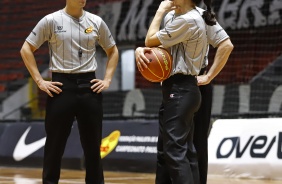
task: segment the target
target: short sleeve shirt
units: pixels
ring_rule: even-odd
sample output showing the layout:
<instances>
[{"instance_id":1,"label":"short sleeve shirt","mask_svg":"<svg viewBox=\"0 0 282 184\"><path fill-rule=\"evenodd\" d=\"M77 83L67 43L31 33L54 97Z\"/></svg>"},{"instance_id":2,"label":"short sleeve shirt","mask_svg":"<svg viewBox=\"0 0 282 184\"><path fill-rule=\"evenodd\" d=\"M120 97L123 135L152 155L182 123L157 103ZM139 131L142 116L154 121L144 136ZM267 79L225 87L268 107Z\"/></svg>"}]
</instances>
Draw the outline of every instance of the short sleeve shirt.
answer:
<instances>
[{"instance_id":1,"label":"short sleeve shirt","mask_svg":"<svg viewBox=\"0 0 282 184\"><path fill-rule=\"evenodd\" d=\"M27 38L26 41L38 49L47 40L49 47L49 52L50 58L49 69L54 72L65 73L82 73L95 71L97 68L97 62L95 56L97 43L104 49L110 48L116 44L111 34L109 29L103 20L98 16L85 11L79 19L73 17L69 15L64 10L60 10L48 15L41 19Z\"/></svg>"},{"instance_id":2,"label":"short sleeve shirt","mask_svg":"<svg viewBox=\"0 0 282 184\"><path fill-rule=\"evenodd\" d=\"M214 47L214 48L218 47L219 44L223 41L229 38L229 36L223 28L216 22L216 25L212 26L208 26L207 24L207 33L208 43ZM205 10L202 9L197 7L196 9L197 9L202 15ZM208 64L208 57L206 57L205 65L203 66L207 66ZM206 55L208 56L208 51Z\"/></svg>"},{"instance_id":3,"label":"short sleeve shirt","mask_svg":"<svg viewBox=\"0 0 282 184\"><path fill-rule=\"evenodd\" d=\"M193 9L184 14L178 15L173 11L167 14L164 20L165 24L163 29L156 33L162 45L166 48L170 48L173 59L173 69L171 75L179 73L186 75L198 75L203 64L205 60L206 55L208 48L208 44L206 30L206 25L200 13L195 9Z\"/></svg>"},{"instance_id":4,"label":"short sleeve shirt","mask_svg":"<svg viewBox=\"0 0 282 184\"><path fill-rule=\"evenodd\" d=\"M173 58L174 63L173 70L171 75L178 73L182 73L188 75L198 75L201 68L207 65L208 63L207 57L209 49L208 45L210 44L215 47L217 47L219 43L229 37L226 33L218 23L214 26L210 26L206 25L202 17L202 14L204 10L197 7L197 8L192 10L185 14L179 16L175 15L174 11L169 12L166 16L164 20L164 28L160 30L157 34L157 36L164 47L170 47Z\"/></svg>"}]
</instances>

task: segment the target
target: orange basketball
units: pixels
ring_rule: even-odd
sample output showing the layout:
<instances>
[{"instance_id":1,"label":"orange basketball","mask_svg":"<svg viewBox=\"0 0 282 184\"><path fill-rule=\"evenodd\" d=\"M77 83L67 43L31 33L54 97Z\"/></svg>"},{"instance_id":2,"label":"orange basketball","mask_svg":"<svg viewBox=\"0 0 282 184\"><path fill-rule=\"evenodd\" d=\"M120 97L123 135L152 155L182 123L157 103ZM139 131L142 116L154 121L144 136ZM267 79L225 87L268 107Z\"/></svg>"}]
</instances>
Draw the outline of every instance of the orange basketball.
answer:
<instances>
[{"instance_id":1,"label":"orange basketball","mask_svg":"<svg viewBox=\"0 0 282 184\"><path fill-rule=\"evenodd\" d=\"M165 49L160 47L153 47L150 52L145 52L145 56L149 59L150 63L147 63L148 68L143 68L143 71L140 71L143 77L148 80L152 82L160 82L168 78L170 75L172 68L172 57L170 53Z\"/></svg>"}]
</instances>

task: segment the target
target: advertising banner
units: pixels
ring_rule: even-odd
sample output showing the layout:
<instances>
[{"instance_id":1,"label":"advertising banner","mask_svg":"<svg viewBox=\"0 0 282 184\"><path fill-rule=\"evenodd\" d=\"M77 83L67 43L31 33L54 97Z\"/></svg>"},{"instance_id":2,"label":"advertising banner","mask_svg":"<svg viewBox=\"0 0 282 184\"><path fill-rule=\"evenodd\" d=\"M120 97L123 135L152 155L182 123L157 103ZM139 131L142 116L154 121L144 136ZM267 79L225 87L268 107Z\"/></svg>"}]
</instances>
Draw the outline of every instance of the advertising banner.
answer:
<instances>
[{"instance_id":1,"label":"advertising banner","mask_svg":"<svg viewBox=\"0 0 282 184\"><path fill-rule=\"evenodd\" d=\"M103 134L104 139L102 140L101 151L101 155L103 159L104 169L115 170L142 171L155 172L157 147L158 124L156 120L148 121L143 121L129 120L127 121L107 121L104 123ZM105 144L107 140L111 139L117 144ZM108 155L105 153L107 150L111 151ZM118 138L117 143L113 140ZM107 155L104 158L103 155ZM116 147L113 149L114 145Z\"/></svg>"},{"instance_id":2,"label":"advertising banner","mask_svg":"<svg viewBox=\"0 0 282 184\"><path fill-rule=\"evenodd\" d=\"M282 169L282 118L270 118L268 119L234 119L230 120L224 119L218 120L214 122L209 139L209 174L216 175L222 175L230 177L265 179L282 179L281 171Z\"/></svg>"},{"instance_id":3,"label":"advertising banner","mask_svg":"<svg viewBox=\"0 0 282 184\"><path fill-rule=\"evenodd\" d=\"M114 170L141 170L154 171L156 160L157 127L158 125L156 121L143 121L129 120L127 121L105 121L103 124L103 137L101 145L101 155L105 169ZM41 167L43 162L43 154L46 137L43 121L36 123L3 123L0 127L0 166L12 166L35 167ZM83 151L81 147L77 124L75 121L70 135L68 139L62 161L62 168L73 169L84 169L84 160Z\"/></svg>"},{"instance_id":4,"label":"advertising banner","mask_svg":"<svg viewBox=\"0 0 282 184\"><path fill-rule=\"evenodd\" d=\"M43 160L43 155L46 136L43 122L36 123L3 123L4 127L2 131L2 136L0 136L0 166L18 166L37 167L42 166ZM78 125L74 124L71 134L69 137L62 162L62 167L73 169L76 168L82 168L82 161L83 153L81 148L78 133L77 126Z\"/></svg>"},{"instance_id":5,"label":"advertising banner","mask_svg":"<svg viewBox=\"0 0 282 184\"><path fill-rule=\"evenodd\" d=\"M268 119L222 119L214 122L209 139L209 174L231 177L264 179L282 179L281 175L282 163L282 119L270 118ZM158 124L156 120L147 121L143 120L125 120L123 121L104 121L101 148L101 156L103 160L105 170L140 171L155 172L157 146ZM43 121L36 123L3 123L0 127L0 166L42 167L43 151L46 138ZM77 169L84 169L84 159L79 137L77 125L75 122L66 147L62 162L62 168Z\"/></svg>"}]
</instances>

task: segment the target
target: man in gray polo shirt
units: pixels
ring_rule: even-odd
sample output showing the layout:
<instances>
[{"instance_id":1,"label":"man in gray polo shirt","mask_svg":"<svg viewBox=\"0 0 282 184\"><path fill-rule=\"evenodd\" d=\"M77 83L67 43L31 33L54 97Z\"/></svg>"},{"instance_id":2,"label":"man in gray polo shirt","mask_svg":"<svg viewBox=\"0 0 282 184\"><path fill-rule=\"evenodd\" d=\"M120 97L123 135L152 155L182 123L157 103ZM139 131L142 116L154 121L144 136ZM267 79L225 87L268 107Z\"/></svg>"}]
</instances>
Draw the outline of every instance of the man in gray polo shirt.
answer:
<instances>
[{"instance_id":1,"label":"man in gray polo shirt","mask_svg":"<svg viewBox=\"0 0 282 184\"><path fill-rule=\"evenodd\" d=\"M74 119L77 119L82 147L84 151L86 172L85 182L88 184L104 184L104 179L100 153L100 147L102 135L102 120L103 116L102 103L102 92L108 88L111 82L118 60L118 51L114 40L105 22L98 16L83 10L87 0L66 0L66 4L65 8L50 14L41 19L29 35L24 43L20 52L24 62L32 77L40 89L44 91L48 94L46 109L45 126L47 138L45 144L43 170L43 184L57 184L60 177L61 160L65 147ZM52 81L45 81L40 74L37 67L35 58L33 53L47 40L49 47L50 61L49 68L52 73ZM96 79L95 74L97 67L97 62L95 57L96 51L96 42L103 48L107 55L108 61L104 79Z\"/></svg>"}]
</instances>

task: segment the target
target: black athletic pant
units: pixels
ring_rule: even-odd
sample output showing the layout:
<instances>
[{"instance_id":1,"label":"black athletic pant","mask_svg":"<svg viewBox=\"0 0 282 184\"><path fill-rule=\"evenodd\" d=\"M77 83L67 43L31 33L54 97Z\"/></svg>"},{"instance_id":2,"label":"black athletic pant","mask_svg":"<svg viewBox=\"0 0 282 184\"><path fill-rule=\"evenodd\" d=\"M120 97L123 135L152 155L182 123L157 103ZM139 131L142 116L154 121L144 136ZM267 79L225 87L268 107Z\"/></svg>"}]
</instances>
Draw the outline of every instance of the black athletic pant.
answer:
<instances>
[{"instance_id":1,"label":"black athletic pant","mask_svg":"<svg viewBox=\"0 0 282 184\"><path fill-rule=\"evenodd\" d=\"M212 99L213 94L212 93L212 86L209 82L209 84L200 86L199 88L201 93L202 99L201 105L200 108L194 117L195 128L194 131L194 145L196 149L198 158L199 171L201 184L206 184L207 182L208 166L208 136L209 132L211 115ZM200 74L203 74L205 69L203 69Z\"/></svg>"},{"instance_id":2,"label":"black athletic pant","mask_svg":"<svg viewBox=\"0 0 282 184\"><path fill-rule=\"evenodd\" d=\"M46 110L45 128L47 137L45 145L43 171L43 184L57 184L60 177L61 160L64 152L65 146L75 118L77 121L80 135L80 139L84 153L85 159L86 175L85 180L86 184L103 184L104 182L103 172L100 154L100 147L102 136L102 120L103 116L102 103L102 93L98 94L91 91L90 86L90 80L95 79L95 72L90 73L78 74L72 74L52 73L52 81L63 82L62 91L59 95L53 93L54 97L48 97L47 101Z\"/></svg>"},{"instance_id":3,"label":"black athletic pant","mask_svg":"<svg viewBox=\"0 0 282 184\"><path fill-rule=\"evenodd\" d=\"M196 152L193 143L193 129L194 125L193 120L194 113L198 110L201 101L201 97L195 76L176 74L163 82L162 87L163 99L159 114L159 135L157 149L158 147L157 160L156 184L199 184L199 177Z\"/></svg>"}]
</instances>

